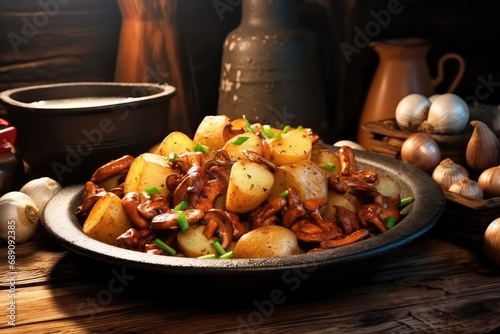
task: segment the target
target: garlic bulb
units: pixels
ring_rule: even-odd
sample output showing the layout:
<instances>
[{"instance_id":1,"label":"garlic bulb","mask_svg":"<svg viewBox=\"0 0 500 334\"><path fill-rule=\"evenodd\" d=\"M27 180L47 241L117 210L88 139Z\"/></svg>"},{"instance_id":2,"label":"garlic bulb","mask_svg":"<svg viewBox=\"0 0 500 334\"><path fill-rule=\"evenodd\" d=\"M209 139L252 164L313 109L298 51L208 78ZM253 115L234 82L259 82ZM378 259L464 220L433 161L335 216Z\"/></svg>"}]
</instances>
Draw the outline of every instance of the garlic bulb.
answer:
<instances>
[{"instance_id":1,"label":"garlic bulb","mask_svg":"<svg viewBox=\"0 0 500 334\"><path fill-rule=\"evenodd\" d=\"M429 109L428 115L427 119L420 124L419 131L438 134L457 134L463 131L466 127L469 121L470 112L467 104L463 99L456 95L451 93L447 93L441 95L434 99Z\"/></svg>"},{"instance_id":2,"label":"garlic bulb","mask_svg":"<svg viewBox=\"0 0 500 334\"><path fill-rule=\"evenodd\" d=\"M334 148L335 147L349 146L350 147L353 149L361 150L362 151L366 151L366 149L364 147L357 143L349 140L340 140L333 144Z\"/></svg>"},{"instance_id":3,"label":"garlic bulb","mask_svg":"<svg viewBox=\"0 0 500 334\"><path fill-rule=\"evenodd\" d=\"M40 178L34 179L26 183L19 191L26 194L31 197L31 198L42 214L47 203L62 187L60 183L48 177L42 177Z\"/></svg>"},{"instance_id":4,"label":"garlic bulb","mask_svg":"<svg viewBox=\"0 0 500 334\"><path fill-rule=\"evenodd\" d=\"M469 174L465 167L461 165L456 163L450 158L446 158L439 163L434 170L432 174L433 179L443 190L448 190L452 184L459 181L464 178L469 178Z\"/></svg>"},{"instance_id":5,"label":"garlic bulb","mask_svg":"<svg viewBox=\"0 0 500 334\"><path fill-rule=\"evenodd\" d=\"M461 179L460 181L454 183L449 187L448 191L455 193L467 198L474 199L483 199L484 195L482 189L477 182L466 177Z\"/></svg>"},{"instance_id":6,"label":"garlic bulb","mask_svg":"<svg viewBox=\"0 0 500 334\"><path fill-rule=\"evenodd\" d=\"M491 261L498 266L500 266L500 218L496 218L488 225L486 229L484 234L483 245L483 251L486 257Z\"/></svg>"},{"instance_id":7,"label":"garlic bulb","mask_svg":"<svg viewBox=\"0 0 500 334\"><path fill-rule=\"evenodd\" d=\"M402 128L407 128L411 130L417 130L419 125L426 119L431 105L431 101L425 96L420 94L414 93L415 94L410 94L401 99L396 108L395 114L395 118L398 125Z\"/></svg>"},{"instance_id":8,"label":"garlic bulb","mask_svg":"<svg viewBox=\"0 0 500 334\"><path fill-rule=\"evenodd\" d=\"M15 240L16 243L22 243L28 241L36 232L40 224L40 212L31 198L27 195L18 191L11 191L0 197L0 237L5 240Z\"/></svg>"},{"instance_id":9,"label":"garlic bulb","mask_svg":"<svg viewBox=\"0 0 500 334\"><path fill-rule=\"evenodd\" d=\"M436 141L428 135L423 133L416 133L409 136L403 143L401 149L401 159L405 162L412 164L425 171L428 172L432 171L439 163L441 159L440 149Z\"/></svg>"},{"instance_id":10,"label":"garlic bulb","mask_svg":"<svg viewBox=\"0 0 500 334\"><path fill-rule=\"evenodd\" d=\"M481 173L478 178L478 183L482 188L484 193L487 198L500 196L500 166L495 166L487 169L482 172Z\"/></svg>"},{"instance_id":11,"label":"garlic bulb","mask_svg":"<svg viewBox=\"0 0 500 334\"><path fill-rule=\"evenodd\" d=\"M500 143L497 137L491 129L484 123L477 120L469 122L474 129L466 148L466 161L469 167L474 170L483 171L488 168L495 166L500 165Z\"/></svg>"},{"instance_id":12,"label":"garlic bulb","mask_svg":"<svg viewBox=\"0 0 500 334\"><path fill-rule=\"evenodd\" d=\"M433 103L437 97L438 97L442 94L434 94L430 96L429 99L431 103Z\"/></svg>"}]
</instances>

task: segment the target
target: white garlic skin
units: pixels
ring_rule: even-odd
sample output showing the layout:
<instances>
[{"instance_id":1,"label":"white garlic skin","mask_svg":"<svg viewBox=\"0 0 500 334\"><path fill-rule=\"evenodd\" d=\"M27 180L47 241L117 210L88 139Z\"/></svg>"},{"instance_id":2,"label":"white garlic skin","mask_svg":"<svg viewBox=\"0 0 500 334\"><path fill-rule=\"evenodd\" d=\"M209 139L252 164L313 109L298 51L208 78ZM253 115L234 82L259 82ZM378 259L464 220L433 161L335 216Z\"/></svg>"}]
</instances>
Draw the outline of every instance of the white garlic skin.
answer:
<instances>
[{"instance_id":1,"label":"white garlic skin","mask_svg":"<svg viewBox=\"0 0 500 334\"><path fill-rule=\"evenodd\" d=\"M468 178L464 178L459 181L454 183L449 187L448 191L452 192L467 198L481 200L485 196L482 189L477 182Z\"/></svg>"},{"instance_id":2,"label":"white garlic skin","mask_svg":"<svg viewBox=\"0 0 500 334\"><path fill-rule=\"evenodd\" d=\"M431 104L427 118L419 127L419 131L437 134L446 134L451 135L460 133L465 129L469 122L470 113L467 103L460 97L451 93L447 93L441 95L434 99L434 100Z\"/></svg>"},{"instance_id":3,"label":"white garlic skin","mask_svg":"<svg viewBox=\"0 0 500 334\"><path fill-rule=\"evenodd\" d=\"M62 189L62 187L60 183L48 177L39 177L41 178L34 179L27 182L19 191L26 194L31 197L31 198L42 214L47 203L56 193Z\"/></svg>"},{"instance_id":4,"label":"white garlic skin","mask_svg":"<svg viewBox=\"0 0 500 334\"><path fill-rule=\"evenodd\" d=\"M485 231L483 241L483 251L487 258L496 265L500 267L500 218L496 218L489 224Z\"/></svg>"},{"instance_id":5,"label":"white garlic skin","mask_svg":"<svg viewBox=\"0 0 500 334\"><path fill-rule=\"evenodd\" d=\"M465 167L461 165L456 163L450 158L446 158L439 163L434 170L432 174L432 178L443 190L448 190L452 184L459 181L464 178L469 178L469 174Z\"/></svg>"},{"instance_id":6,"label":"white garlic skin","mask_svg":"<svg viewBox=\"0 0 500 334\"><path fill-rule=\"evenodd\" d=\"M27 195L18 191L14 191L4 194L0 199L0 238L7 240L15 239L16 244L24 243L32 238L36 233L40 224L40 212L31 198Z\"/></svg>"},{"instance_id":7,"label":"white garlic skin","mask_svg":"<svg viewBox=\"0 0 500 334\"><path fill-rule=\"evenodd\" d=\"M406 96L401 99L396 108L395 114L395 118L398 125L402 128L406 128L412 130L417 130L420 124L426 119L431 105L431 101L425 96L421 94L414 93Z\"/></svg>"},{"instance_id":8,"label":"white garlic skin","mask_svg":"<svg viewBox=\"0 0 500 334\"><path fill-rule=\"evenodd\" d=\"M360 150L362 151L366 151L366 149L361 145L360 144L353 141L347 140L339 140L333 144L334 147L338 147L347 146L352 147L350 148Z\"/></svg>"}]
</instances>

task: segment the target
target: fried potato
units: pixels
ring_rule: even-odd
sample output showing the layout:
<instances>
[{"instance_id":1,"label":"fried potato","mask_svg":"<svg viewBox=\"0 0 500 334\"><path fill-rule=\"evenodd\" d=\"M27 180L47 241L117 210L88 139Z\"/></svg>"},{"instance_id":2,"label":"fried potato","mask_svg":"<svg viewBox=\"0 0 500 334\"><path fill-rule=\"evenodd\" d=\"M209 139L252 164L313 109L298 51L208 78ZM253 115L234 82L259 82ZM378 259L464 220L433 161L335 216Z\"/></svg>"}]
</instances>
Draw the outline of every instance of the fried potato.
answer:
<instances>
[{"instance_id":1,"label":"fried potato","mask_svg":"<svg viewBox=\"0 0 500 334\"><path fill-rule=\"evenodd\" d=\"M114 193L108 192L96 202L89 214L83 225L83 232L88 236L94 239L108 244L113 245L118 237L132 227L132 225L128 217L123 209L121 199L116 195Z\"/></svg>"},{"instance_id":2,"label":"fried potato","mask_svg":"<svg viewBox=\"0 0 500 334\"><path fill-rule=\"evenodd\" d=\"M315 147L312 151L311 157L311 161L315 162L320 167L326 179L331 175L335 175L340 173L341 171L340 159L336 153L331 150L327 148L319 147Z\"/></svg>"},{"instance_id":3,"label":"fried potato","mask_svg":"<svg viewBox=\"0 0 500 334\"><path fill-rule=\"evenodd\" d=\"M171 152L172 153L178 154L186 152L192 152L194 148L194 142L189 136L182 132L178 131L174 131L167 135L160 144L157 149L156 153L164 156L168 156Z\"/></svg>"},{"instance_id":4,"label":"fried potato","mask_svg":"<svg viewBox=\"0 0 500 334\"><path fill-rule=\"evenodd\" d=\"M270 161L277 165L291 164L305 159L309 159L312 151L312 142L307 132L302 129L293 129L286 133L282 133L280 138L267 139L265 145L267 145L269 150Z\"/></svg>"},{"instance_id":5,"label":"fried potato","mask_svg":"<svg viewBox=\"0 0 500 334\"><path fill-rule=\"evenodd\" d=\"M162 196L167 196L169 192L166 186L166 180L167 176L175 172L175 170L168 161L168 158L162 155L151 153L143 153L136 158L130 167L124 182L124 189L125 193L132 192L141 192L150 187L156 187Z\"/></svg>"},{"instance_id":6,"label":"fried potato","mask_svg":"<svg viewBox=\"0 0 500 334\"><path fill-rule=\"evenodd\" d=\"M248 160L243 153L243 150L247 150L255 152L261 155L263 149L261 140L256 134L250 133L245 133L237 135L228 141L227 141L223 147L224 151L225 149L233 161L240 160ZM240 141L244 141L241 144Z\"/></svg>"},{"instance_id":7,"label":"fried potato","mask_svg":"<svg viewBox=\"0 0 500 334\"><path fill-rule=\"evenodd\" d=\"M200 123L194 135L193 140L194 144L199 144L207 146L211 151L220 149L224 146L225 142L224 133L224 129L231 124L229 117L222 115L210 115L204 117Z\"/></svg>"},{"instance_id":8,"label":"fried potato","mask_svg":"<svg viewBox=\"0 0 500 334\"><path fill-rule=\"evenodd\" d=\"M299 254L300 250L296 236L290 229L277 225L268 225L252 230L243 235L236 243L234 247L234 252L235 258L267 258L282 257Z\"/></svg>"},{"instance_id":9,"label":"fried potato","mask_svg":"<svg viewBox=\"0 0 500 334\"><path fill-rule=\"evenodd\" d=\"M182 232L182 231L177 234L177 240L179 248L185 254L190 257L197 257L209 254L217 254L216 249L210 244L217 240L213 238L208 239L203 233L206 226L201 224L192 224L186 231Z\"/></svg>"},{"instance_id":10,"label":"fried potato","mask_svg":"<svg viewBox=\"0 0 500 334\"><path fill-rule=\"evenodd\" d=\"M226 197L225 206L226 210L237 213L244 213L252 210L264 202L267 198L274 184L274 177L272 172L262 165L248 161L239 160L232 165Z\"/></svg>"},{"instance_id":11,"label":"fried potato","mask_svg":"<svg viewBox=\"0 0 500 334\"><path fill-rule=\"evenodd\" d=\"M326 201L328 198L328 188L326 179L320 167L310 160L302 160L296 163L278 166L276 171L274 174L274 185L268 198L274 198L284 191L291 187L295 188L297 190L302 201L312 199L323 199Z\"/></svg>"}]
</instances>

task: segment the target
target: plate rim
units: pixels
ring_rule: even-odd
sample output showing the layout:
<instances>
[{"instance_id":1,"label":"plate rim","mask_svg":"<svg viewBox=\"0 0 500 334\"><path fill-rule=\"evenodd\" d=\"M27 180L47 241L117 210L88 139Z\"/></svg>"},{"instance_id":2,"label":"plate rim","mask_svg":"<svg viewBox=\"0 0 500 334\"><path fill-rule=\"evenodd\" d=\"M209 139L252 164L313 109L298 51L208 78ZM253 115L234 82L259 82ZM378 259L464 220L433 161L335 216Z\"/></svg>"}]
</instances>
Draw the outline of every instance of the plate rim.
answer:
<instances>
[{"instance_id":1,"label":"plate rim","mask_svg":"<svg viewBox=\"0 0 500 334\"><path fill-rule=\"evenodd\" d=\"M187 258L150 254L124 249L106 244L86 236L81 229L80 222L74 214L74 210L78 204L84 185L76 184L63 188L47 203L41 223L45 230L63 246L73 252L100 261L142 270L170 273L236 274L273 272L282 273L289 270L312 267L316 268L347 264L376 257L403 246L426 233L436 224L444 212L446 199L444 193L428 174L408 163L374 153L355 150L357 165L362 168L371 168L381 174L392 170L396 179L404 180L406 187L414 191L414 202L404 209L402 221L392 229L374 237L349 245L321 252L296 255L282 258L214 260Z\"/></svg>"}]
</instances>

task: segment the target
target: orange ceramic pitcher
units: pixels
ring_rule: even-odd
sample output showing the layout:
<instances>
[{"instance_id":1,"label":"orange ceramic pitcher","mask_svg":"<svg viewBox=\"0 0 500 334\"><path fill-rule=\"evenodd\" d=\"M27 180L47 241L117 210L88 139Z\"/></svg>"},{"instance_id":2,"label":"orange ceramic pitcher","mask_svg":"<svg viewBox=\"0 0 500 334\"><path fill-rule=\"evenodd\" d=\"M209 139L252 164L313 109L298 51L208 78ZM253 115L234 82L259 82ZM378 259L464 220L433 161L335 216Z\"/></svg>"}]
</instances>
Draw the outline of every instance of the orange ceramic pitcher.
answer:
<instances>
[{"instance_id":1,"label":"orange ceramic pitcher","mask_svg":"<svg viewBox=\"0 0 500 334\"><path fill-rule=\"evenodd\" d=\"M438 70L436 78L431 78L427 63L426 57L431 45L428 40L417 38L405 38L375 42L371 45L379 57L379 63L369 89L361 115L358 127L357 142L368 150L371 150L370 133L361 128L367 122L385 119L394 118L397 105L402 98L411 93L418 93L428 96L434 95L436 86L444 80L444 63L449 60L456 60L458 64L458 69L447 92L453 92L461 79L465 70L465 61L461 56L455 53L447 53L441 56L438 62Z\"/></svg>"}]
</instances>

